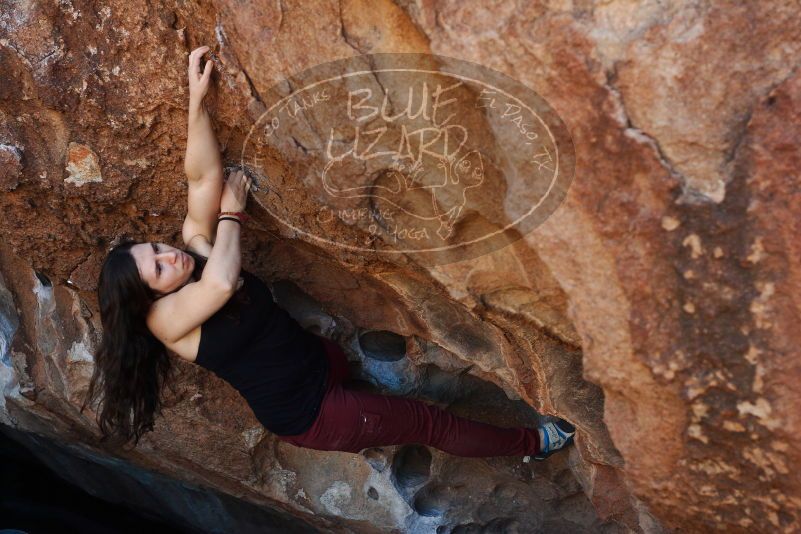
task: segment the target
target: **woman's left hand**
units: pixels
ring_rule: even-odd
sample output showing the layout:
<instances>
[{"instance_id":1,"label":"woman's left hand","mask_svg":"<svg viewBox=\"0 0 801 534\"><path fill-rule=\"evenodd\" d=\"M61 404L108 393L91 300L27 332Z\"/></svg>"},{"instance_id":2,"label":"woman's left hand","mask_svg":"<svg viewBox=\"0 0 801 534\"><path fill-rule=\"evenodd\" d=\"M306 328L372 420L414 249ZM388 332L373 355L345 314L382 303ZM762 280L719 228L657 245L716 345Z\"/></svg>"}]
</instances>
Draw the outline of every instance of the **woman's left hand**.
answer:
<instances>
[{"instance_id":1,"label":"woman's left hand","mask_svg":"<svg viewBox=\"0 0 801 534\"><path fill-rule=\"evenodd\" d=\"M202 55L209 50L209 46L201 46L192 51L189 55L189 64L188 71L190 99L198 102L202 101L208 90L209 82L213 68L213 61L207 60L203 69L202 74L199 67Z\"/></svg>"}]
</instances>

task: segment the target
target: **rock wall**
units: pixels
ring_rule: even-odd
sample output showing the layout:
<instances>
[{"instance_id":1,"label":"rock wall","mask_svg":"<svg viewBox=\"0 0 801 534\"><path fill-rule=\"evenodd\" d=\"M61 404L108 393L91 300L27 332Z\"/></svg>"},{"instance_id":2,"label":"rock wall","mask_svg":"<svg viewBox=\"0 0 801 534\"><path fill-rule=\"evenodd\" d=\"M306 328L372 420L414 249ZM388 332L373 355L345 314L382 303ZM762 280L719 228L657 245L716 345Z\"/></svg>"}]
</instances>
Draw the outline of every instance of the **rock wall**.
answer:
<instances>
[{"instance_id":1,"label":"rock wall","mask_svg":"<svg viewBox=\"0 0 801 534\"><path fill-rule=\"evenodd\" d=\"M289 75L326 61L364 54L395 52L431 53L470 60L517 79L541 95L566 123L576 150L576 173L564 203L543 224L506 247L466 261L430 266L408 257L378 258L319 245L282 225L267 213L276 201L258 193L250 210L254 219L243 234L243 266L274 283L278 299L308 326L345 344L358 375L379 391L423 397L499 425L535 422L539 413L567 417L580 428L575 450L541 467L507 459L457 461L430 449L398 447L356 455L311 452L277 442L259 426L235 392L195 366L182 365L179 387L154 431L135 451L108 453L302 517L320 528L365 532L390 530L495 531L571 530L797 531L801 483L793 468L799 459L799 269L801 95L801 11L790 3L528 2L229 2L205 3L4 2L0 11L0 148L2 307L2 423L97 447L91 415L77 413L91 368L99 327L94 292L98 269L110 241L122 234L179 245L186 191L182 168L186 123L185 53L201 44L213 45L218 69L208 102L226 162L236 164L268 90ZM315 200L293 177L304 154L302 144L273 154L269 166L288 180L284 205L297 210ZM478 496L464 490L467 476Z\"/></svg>"}]
</instances>

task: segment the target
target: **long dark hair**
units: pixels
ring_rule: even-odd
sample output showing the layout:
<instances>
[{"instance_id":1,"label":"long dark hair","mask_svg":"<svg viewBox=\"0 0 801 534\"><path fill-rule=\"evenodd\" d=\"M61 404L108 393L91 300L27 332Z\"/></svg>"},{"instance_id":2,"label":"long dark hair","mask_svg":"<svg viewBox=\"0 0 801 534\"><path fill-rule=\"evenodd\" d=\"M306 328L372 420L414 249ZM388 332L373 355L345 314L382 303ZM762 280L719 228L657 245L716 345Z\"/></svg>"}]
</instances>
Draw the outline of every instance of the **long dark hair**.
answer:
<instances>
[{"instance_id":1,"label":"long dark hair","mask_svg":"<svg viewBox=\"0 0 801 534\"><path fill-rule=\"evenodd\" d=\"M102 338L95 356L95 368L81 412L88 404L98 400L97 421L104 441L111 439L114 444L125 444L133 439L135 447L143 434L152 430L155 417L161 410L161 391L172 376L173 368L165 346L149 330L146 324L147 311L158 296L141 278L135 261L130 251L137 241L127 239L110 250L104 261L99 278L97 291L102 327ZM194 279L199 280L207 259L191 251L184 251L195 258Z\"/></svg>"}]
</instances>

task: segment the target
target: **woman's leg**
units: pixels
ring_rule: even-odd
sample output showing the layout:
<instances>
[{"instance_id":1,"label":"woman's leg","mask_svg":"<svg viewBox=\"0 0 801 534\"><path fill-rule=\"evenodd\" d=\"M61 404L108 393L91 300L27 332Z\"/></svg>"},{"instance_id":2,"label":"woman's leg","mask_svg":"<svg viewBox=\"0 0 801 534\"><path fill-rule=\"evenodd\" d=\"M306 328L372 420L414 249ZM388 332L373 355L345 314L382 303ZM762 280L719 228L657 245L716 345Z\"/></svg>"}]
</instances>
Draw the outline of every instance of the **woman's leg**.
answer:
<instances>
[{"instance_id":1,"label":"woman's leg","mask_svg":"<svg viewBox=\"0 0 801 534\"><path fill-rule=\"evenodd\" d=\"M341 383L349 378L349 364L346 356L342 348L336 343L324 337L319 336L323 342L325 349L326 356L329 362L329 381L337 384Z\"/></svg>"},{"instance_id":2,"label":"woman's leg","mask_svg":"<svg viewBox=\"0 0 801 534\"><path fill-rule=\"evenodd\" d=\"M539 449L539 436L536 428L503 428L459 417L425 402L397 396L388 396L344 389L338 384L329 390L324 401L317 421L310 431L294 441L296 445L321 450L334 450L350 452L358 452L368 447L385 446L413 443L428 445L454 455L471 457L507 456L536 454Z\"/></svg>"},{"instance_id":3,"label":"woman's leg","mask_svg":"<svg viewBox=\"0 0 801 534\"><path fill-rule=\"evenodd\" d=\"M318 336L322 341L324 348L324 354L328 361L329 365L329 370L326 382L326 390L318 416L314 423L304 433L296 435L286 436L277 435L276 437L280 440L288 442L294 445L300 445L300 441L309 439L309 436L316 435L319 431L322 421L322 413L326 403L326 399L330 396L333 389L341 387L341 383L349 378L349 366L347 358L341 347L336 343L322 336Z\"/></svg>"}]
</instances>

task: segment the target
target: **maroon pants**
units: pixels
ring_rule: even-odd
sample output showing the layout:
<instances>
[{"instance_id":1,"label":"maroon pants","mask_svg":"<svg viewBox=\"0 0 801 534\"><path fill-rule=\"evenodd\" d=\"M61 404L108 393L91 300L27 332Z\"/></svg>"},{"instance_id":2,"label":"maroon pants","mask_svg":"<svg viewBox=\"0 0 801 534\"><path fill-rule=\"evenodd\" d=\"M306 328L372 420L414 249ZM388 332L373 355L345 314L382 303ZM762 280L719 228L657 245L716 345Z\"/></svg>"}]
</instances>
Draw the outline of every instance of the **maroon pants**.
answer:
<instances>
[{"instance_id":1,"label":"maroon pants","mask_svg":"<svg viewBox=\"0 0 801 534\"><path fill-rule=\"evenodd\" d=\"M334 342L323 338L330 367L327 387L319 414L312 426L304 433L292 436L278 436L278 438L294 445L313 449L352 452L356 453L366 448L414 443L430 446L457 456L478 457L532 455L538 452L539 440L537 429L523 428L502 428L458 417L428 403L398 396L389 396L345 389L341 384L348 376L348 362L343 350Z\"/></svg>"}]
</instances>

